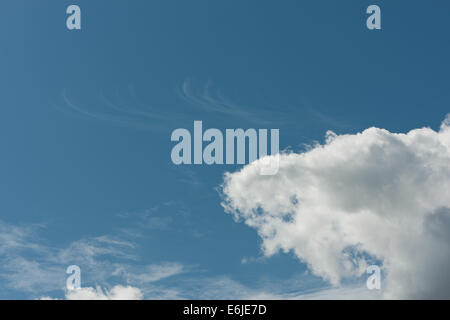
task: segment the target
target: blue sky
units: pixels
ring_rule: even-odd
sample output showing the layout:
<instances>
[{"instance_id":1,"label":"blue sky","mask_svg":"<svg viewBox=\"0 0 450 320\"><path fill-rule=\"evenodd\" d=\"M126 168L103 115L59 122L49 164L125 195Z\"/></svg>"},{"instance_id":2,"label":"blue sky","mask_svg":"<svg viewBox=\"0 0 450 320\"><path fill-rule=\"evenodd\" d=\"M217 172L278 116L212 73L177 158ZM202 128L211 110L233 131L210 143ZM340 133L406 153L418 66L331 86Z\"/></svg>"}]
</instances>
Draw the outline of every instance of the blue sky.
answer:
<instances>
[{"instance_id":1,"label":"blue sky","mask_svg":"<svg viewBox=\"0 0 450 320\"><path fill-rule=\"evenodd\" d=\"M303 1L140 1L50 1L2 0L0 17L0 147L0 219L3 243L0 271L0 298L64 297L65 266L76 264L82 268L82 286L137 285L136 275L164 270L174 275L161 276L142 289L148 299L175 292L182 296L208 298L230 297L261 292L280 294L315 292L330 287L330 282L312 274L292 252L265 257L261 250L262 241L255 230L225 213L220 192L224 173L238 170L243 166L175 166L170 160L170 133L178 127L192 130L193 120L202 120L205 128L280 128L280 148L300 152L316 141L323 143L327 130L340 134L354 134L372 126L404 133L415 128L430 127L437 131L449 109L450 95L448 78L449 72L448 13L450 5L447 1L333 1L329 0ZM382 12L382 30L370 31L365 27L366 9L371 4L380 5ZM66 6L78 4L82 11L82 31L66 30ZM120 265L127 270L127 274L116 272Z\"/></svg>"}]
</instances>

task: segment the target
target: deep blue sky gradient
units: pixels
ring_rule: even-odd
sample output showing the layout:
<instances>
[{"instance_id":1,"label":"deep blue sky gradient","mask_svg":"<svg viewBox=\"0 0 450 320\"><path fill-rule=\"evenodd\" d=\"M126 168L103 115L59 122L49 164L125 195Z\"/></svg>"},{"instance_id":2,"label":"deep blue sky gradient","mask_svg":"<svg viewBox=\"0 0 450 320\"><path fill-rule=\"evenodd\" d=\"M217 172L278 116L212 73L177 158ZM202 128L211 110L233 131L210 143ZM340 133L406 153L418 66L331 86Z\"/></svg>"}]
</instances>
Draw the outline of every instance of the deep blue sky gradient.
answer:
<instances>
[{"instance_id":1,"label":"deep blue sky gradient","mask_svg":"<svg viewBox=\"0 0 450 320\"><path fill-rule=\"evenodd\" d=\"M193 120L202 120L205 128L279 128L281 149L302 150L302 145L322 141L327 130L352 134L374 125L397 133L424 126L437 128L449 110L450 88L449 1L337 1L331 0L285 1L227 0L163 1L3 0L0 10L0 220L13 225L46 224L41 234L51 246L62 247L80 238L116 233L125 226L139 225L139 214L148 212L168 223L166 227L145 229L144 236L137 240L141 263L176 261L197 267L209 275L227 275L248 285L264 280L284 280L303 273L307 267L288 253L253 263L241 264L242 257L260 257L260 241L254 230L233 221L220 205L220 196L216 189L221 184L224 172L236 170L240 166L174 166L170 159L170 134L176 127L192 130ZM188 83L193 93L201 94L205 88L218 92L235 105L258 117L245 117L208 111L182 98L182 83ZM365 25L366 7L376 3L382 8L382 31L368 31ZM82 31L67 31L65 9L70 4L78 4L82 10ZM158 118L119 115L107 106L106 100L117 106L148 111ZM0 297L23 297L22 293L10 291L0 278ZM73 110L67 101L83 110L96 116Z\"/></svg>"}]
</instances>

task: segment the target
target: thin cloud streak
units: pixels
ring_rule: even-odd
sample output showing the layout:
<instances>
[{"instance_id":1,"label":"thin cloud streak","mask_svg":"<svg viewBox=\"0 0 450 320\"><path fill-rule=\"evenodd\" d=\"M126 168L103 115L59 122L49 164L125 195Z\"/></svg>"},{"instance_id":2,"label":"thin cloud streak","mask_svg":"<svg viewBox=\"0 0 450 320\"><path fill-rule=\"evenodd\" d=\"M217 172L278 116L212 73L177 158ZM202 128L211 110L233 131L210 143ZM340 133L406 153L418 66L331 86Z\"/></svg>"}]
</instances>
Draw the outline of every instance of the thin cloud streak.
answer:
<instances>
[{"instance_id":1,"label":"thin cloud streak","mask_svg":"<svg viewBox=\"0 0 450 320\"><path fill-rule=\"evenodd\" d=\"M186 79L182 84L180 89L178 92L179 96L186 102L199 110L220 115L225 115L234 118L242 119L254 123L262 125L268 125L277 122L282 122L286 121L285 115L281 113L261 108L257 110L243 105L237 104L227 97L219 90L213 87L211 80L199 88L195 88L192 79Z\"/></svg>"}]
</instances>

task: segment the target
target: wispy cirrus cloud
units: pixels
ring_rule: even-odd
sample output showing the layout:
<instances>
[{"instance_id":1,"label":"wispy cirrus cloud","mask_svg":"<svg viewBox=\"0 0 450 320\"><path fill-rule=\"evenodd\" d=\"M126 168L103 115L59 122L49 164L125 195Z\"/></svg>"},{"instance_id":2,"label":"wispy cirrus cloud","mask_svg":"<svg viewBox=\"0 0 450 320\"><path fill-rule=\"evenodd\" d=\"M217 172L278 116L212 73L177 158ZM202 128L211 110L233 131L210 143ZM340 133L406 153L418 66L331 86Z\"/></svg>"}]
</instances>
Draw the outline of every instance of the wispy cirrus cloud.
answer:
<instances>
[{"instance_id":1,"label":"wispy cirrus cloud","mask_svg":"<svg viewBox=\"0 0 450 320\"><path fill-rule=\"evenodd\" d=\"M186 79L182 84L178 93L181 98L196 109L203 112L207 112L209 115L214 114L220 117L227 116L231 118L244 120L261 125L269 125L275 123L279 124L288 121L288 119L285 114L278 111L269 109L259 105L256 107L250 107L240 103L237 103L232 99L223 94L222 91L213 85L212 81L209 81L202 85L196 85L192 79Z\"/></svg>"},{"instance_id":2,"label":"wispy cirrus cloud","mask_svg":"<svg viewBox=\"0 0 450 320\"><path fill-rule=\"evenodd\" d=\"M45 245L45 241L39 237L38 231L31 228L14 226L0 222L0 239L10 239L3 244L0 268L1 279L8 290L24 292L31 298L50 299L95 300L138 299L290 299L327 298L331 299L375 297L362 287L336 288L330 289L315 281L302 278L283 281L275 280L268 280L252 285L244 284L227 276L208 276L205 271L177 262L164 262L149 264L142 263L134 251L137 245L128 239L108 235L81 239L62 247L52 247ZM66 290L65 285L68 274L65 273L67 266L75 263L81 267L82 289ZM315 286L317 290L311 290L311 286Z\"/></svg>"},{"instance_id":3,"label":"wispy cirrus cloud","mask_svg":"<svg viewBox=\"0 0 450 320\"><path fill-rule=\"evenodd\" d=\"M88 101L78 101L74 98L75 94L70 95L67 89L62 90L60 99L62 103L56 104L57 108L63 111L69 111L83 116L119 126L131 128L146 131L159 131L174 123L185 116L184 114L171 111L167 108L157 108L148 104L141 102L137 96L133 87L129 87L120 94L116 91L115 94L110 95L106 94L104 90L100 90L94 98L84 99Z\"/></svg>"},{"instance_id":4,"label":"wispy cirrus cloud","mask_svg":"<svg viewBox=\"0 0 450 320\"><path fill-rule=\"evenodd\" d=\"M132 84L124 89L111 92L101 89L93 96L81 98L81 95L66 89L62 90L59 100L55 105L59 110L79 115L118 126L147 131L160 131L177 125L181 123L191 121L195 118L211 117L212 119L221 120L225 117L232 121L240 120L266 126L274 124L278 125L291 121L287 115L274 108L269 108L258 103L258 106L252 107L237 102L226 95L210 81L198 85L191 79L186 79L176 90L178 97L182 100L177 104L155 106L151 103L143 102Z\"/></svg>"},{"instance_id":5,"label":"wispy cirrus cloud","mask_svg":"<svg viewBox=\"0 0 450 320\"><path fill-rule=\"evenodd\" d=\"M129 240L115 236L105 235L97 237L89 237L74 241L65 246L49 246L39 235L39 230L33 227L18 227L0 221L0 239L4 240L0 245L0 276L5 286L11 290L24 292L34 296L44 296L46 292L65 291L66 277L66 267L74 264L80 266L82 273L82 284L101 284L107 288L112 288L111 294L117 295L113 285L119 283L126 287L138 284L157 287L157 282L188 271L190 268L180 263L166 262L147 264L141 262L135 251L137 244ZM103 293L97 290L86 289L86 294L97 294L101 297ZM75 296L83 294L79 291Z\"/></svg>"}]
</instances>

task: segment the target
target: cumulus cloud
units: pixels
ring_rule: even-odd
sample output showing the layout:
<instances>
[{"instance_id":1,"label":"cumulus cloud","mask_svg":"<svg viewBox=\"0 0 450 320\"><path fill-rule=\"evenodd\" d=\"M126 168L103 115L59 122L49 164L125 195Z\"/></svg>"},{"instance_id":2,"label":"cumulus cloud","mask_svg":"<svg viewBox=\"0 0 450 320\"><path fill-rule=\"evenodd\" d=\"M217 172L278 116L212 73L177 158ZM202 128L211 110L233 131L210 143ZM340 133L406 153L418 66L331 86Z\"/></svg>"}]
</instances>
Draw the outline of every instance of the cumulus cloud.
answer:
<instances>
[{"instance_id":1,"label":"cumulus cloud","mask_svg":"<svg viewBox=\"0 0 450 320\"><path fill-rule=\"evenodd\" d=\"M367 266L375 261L382 265L384 277L382 284L384 296L390 298L450 298L450 118L446 118L438 131L428 128L415 129L407 133L392 133L386 130L373 127L356 134L337 135L328 131L324 145L316 145L304 153L285 153L280 156L280 169L276 176L261 176L258 171L262 161L255 161L236 173L226 173L222 188L224 199L222 204L226 210L256 230L263 241L262 248L267 257L279 251L291 251L316 274L337 287L343 279L356 278L363 274Z\"/></svg>"},{"instance_id":2,"label":"cumulus cloud","mask_svg":"<svg viewBox=\"0 0 450 320\"><path fill-rule=\"evenodd\" d=\"M71 300L143 300L143 295L140 289L130 286L124 286L118 285L109 290L104 290L100 287L92 288L93 287L88 287L70 290L66 293L66 299Z\"/></svg>"}]
</instances>

